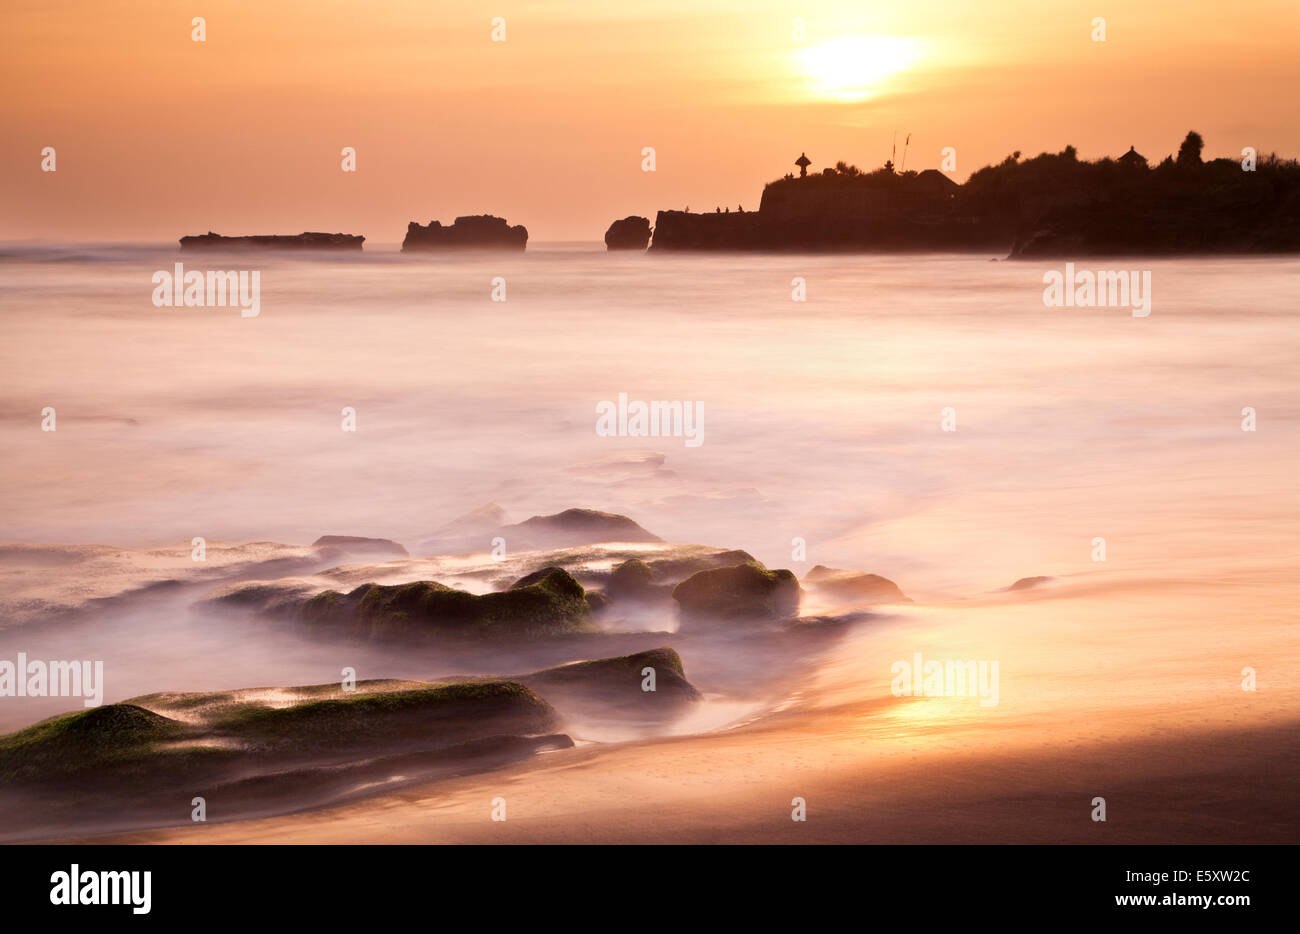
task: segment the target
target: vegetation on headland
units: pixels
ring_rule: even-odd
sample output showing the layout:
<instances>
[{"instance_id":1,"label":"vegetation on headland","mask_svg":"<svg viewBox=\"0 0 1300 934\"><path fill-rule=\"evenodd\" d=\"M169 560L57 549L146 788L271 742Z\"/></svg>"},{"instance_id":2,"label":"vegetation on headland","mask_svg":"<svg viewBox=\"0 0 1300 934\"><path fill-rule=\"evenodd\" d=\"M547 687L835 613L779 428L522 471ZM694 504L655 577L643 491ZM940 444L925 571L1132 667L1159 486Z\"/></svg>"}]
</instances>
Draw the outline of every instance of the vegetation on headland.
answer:
<instances>
[{"instance_id":1,"label":"vegetation on headland","mask_svg":"<svg viewBox=\"0 0 1300 934\"><path fill-rule=\"evenodd\" d=\"M1113 253L1247 253L1300 250L1300 163L1274 154L1203 160L1204 140L1193 130L1177 151L1153 166L1133 150L1115 158L1082 161L1073 146L1023 160L1017 151L999 163L979 169L961 186L936 170L896 172L891 163L870 172L846 163L803 177L790 175L766 185L759 213L697 214L661 211L656 221L653 249L1000 249L1018 256Z\"/></svg>"}]
</instances>

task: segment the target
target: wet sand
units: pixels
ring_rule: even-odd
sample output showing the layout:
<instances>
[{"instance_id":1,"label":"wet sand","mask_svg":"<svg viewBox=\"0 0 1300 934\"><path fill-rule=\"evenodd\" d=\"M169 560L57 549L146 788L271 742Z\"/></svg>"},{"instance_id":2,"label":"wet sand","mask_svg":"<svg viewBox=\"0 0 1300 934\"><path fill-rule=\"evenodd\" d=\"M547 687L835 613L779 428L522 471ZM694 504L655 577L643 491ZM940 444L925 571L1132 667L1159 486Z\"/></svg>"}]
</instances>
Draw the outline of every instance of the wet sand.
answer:
<instances>
[{"instance_id":1,"label":"wet sand","mask_svg":"<svg viewBox=\"0 0 1300 934\"><path fill-rule=\"evenodd\" d=\"M103 842L256 843L1127 843L1300 843L1300 802L1293 790L1300 759L1296 644L1289 622L1268 612L1278 593L1264 573L1255 580L1254 623L1221 624L1247 587L1179 581L1088 582L1037 595L990 594L984 601L906 610L855 630L782 706L740 726L704 734L565 749L502 769L313 812L245 822L178 827L92 839ZM1003 672L998 706L981 708L976 698L898 698L889 693L889 657L908 658L914 648L929 657L998 658ZM1241 658L1259 658L1258 690L1241 691ZM790 820L795 796L807 800L807 822ZM492 799L507 800L507 821L491 821ZM1107 821L1091 820L1095 796L1106 798Z\"/></svg>"},{"instance_id":2,"label":"wet sand","mask_svg":"<svg viewBox=\"0 0 1300 934\"><path fill-rule=\"evenodd\" d=\"M736 843L1159 843L1300 843L1300 804L1293 787L1300 760L1300 721L1285 726L1191 735L1162 740L1059 747L1006 755L975 749L877 757L833 742L823 749L808 734L783 727L722 737L693 737L622 748L589 747L547 754L524 768L475 776L332 809L249 822L167 829L79 840L106 843ZM808 821L792 822L790 802L795 794L808 800ZM1107 799L1108 821L1091 821L1092 799L1098 793ZM491 800L506 797L508 820L490 821Z\"/></svg>"}]
</instances>

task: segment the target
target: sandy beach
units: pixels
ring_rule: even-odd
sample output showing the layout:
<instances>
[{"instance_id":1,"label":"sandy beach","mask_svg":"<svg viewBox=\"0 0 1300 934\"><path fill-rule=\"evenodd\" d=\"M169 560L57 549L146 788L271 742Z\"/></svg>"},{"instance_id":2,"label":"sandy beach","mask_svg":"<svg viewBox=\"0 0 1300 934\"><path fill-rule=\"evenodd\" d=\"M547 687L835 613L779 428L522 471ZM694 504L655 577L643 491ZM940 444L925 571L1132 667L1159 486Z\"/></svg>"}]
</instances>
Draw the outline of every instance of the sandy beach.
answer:
<instances>
[{"instance_id":1,"label":"sandy beach","mask_svg":"<svg viewBox=\"0 0 1300 934\"><path fill-rule=\"evenodd\" d=\"M222 843L1083 843L1296 843L1300 824L1293 779L1300 761L1295 640L1279 652L1275 640L1285 623L1223 626L1222 617L1242 610L1225 592L1257 591L1254 619L1285 613L1278 596L1287 572L1279 568L1248 581L1172 581L1075 585L1049 597L992 596L976 604L916 609L860 627L784 704L744 725L702 734L557 750L512 767L290 816L86 838L80 842ZM981 708L973 698L896 698L889 693L887 659L920 644L928 654L968 657L974 645L1002 660L1003 682L998 706ZM1258 692L1242 692L1239 669L1255 656L1270 659ZM1049 619L1057 636L1046 645L1034 635L1034 624ZM790 820L794 797L807 800L807 822ZM1091 820L1093 797L1106 797L1106 822ZM508 820L491 820L493 798L505 797ZM1105 683L1082 703L1074 684L1098 682ZM1108 620L1124 619L1123 636Z\"/></svg>"}]
</instances>

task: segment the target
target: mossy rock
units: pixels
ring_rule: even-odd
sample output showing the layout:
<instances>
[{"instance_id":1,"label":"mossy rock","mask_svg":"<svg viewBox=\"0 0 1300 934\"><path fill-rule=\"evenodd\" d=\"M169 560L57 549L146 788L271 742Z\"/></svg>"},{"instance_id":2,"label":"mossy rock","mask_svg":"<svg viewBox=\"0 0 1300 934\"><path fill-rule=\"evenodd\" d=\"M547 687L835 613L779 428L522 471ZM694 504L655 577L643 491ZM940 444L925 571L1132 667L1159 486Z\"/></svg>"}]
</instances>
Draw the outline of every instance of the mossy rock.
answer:
<instances>
[{"instance_id":1,"label":"mossy rock","mask_svg":"<svg viewBox=\"0 0 1300 934\"><path fill-rule=\"evenodd\" d=\"M584 589L564 568L552 565L542 568L527 575L514 582L508 589L518 590L537 585L541 586L553 593L571 599L577 599L583 597Z\"/></svg>"},{"instance_id":2,"label":"mossy rock","mask_svg":"<svg viewBox=\"0 0 1300 934\"><path fill-rule=\"evenodd\" d=\"M683 619L700 619L787 618L797 614L800 595L798 580L790 570L768 570L756 562L747 562L731 567L714 569L697 572L676 587L671 594L679 606Z\"/></svg>"},{"instance_id":3,"label":"mossy rock","mask_svg":"<svg viewBox=\"0 0 1300 934\"><path fill-rule=\"evenodd\" d=\"M492 680L455 683L409 690L379 692L304 702L281 708L257 703L238 704L225 710L211 724L212 731L255 745L311 747L325 742L332 748L426 738L437 746L489 733L540 733L554 728L559 721L555 711L529 688L515 681Z\"/></svg>"},{"instance_id":4,"label":"mossy rock","mask_svg":"<svg viewBox=\"0 0 1300 934\"><path fill-rule=\"evenodd\" d=\"M318 594L303 602L299 616L309 623L355 625L373 634L442 634L469 636L537 636L589 630L589 606L583 587L562 568L545 568L515 583L508 591L478 595L460 591L430 580L398 585L363 584L345 595L333 590Z\"/></svg>"},{"instance_id":5,"label":"mossy rock","mask_svg":"<svg viewBox=\"0 0 1300 934\"><path fill-rule=\"evenodd\" d=\"M538 685L543 692L556 691L585 694L624 706L630 705L644 708L650 704L693 702L702 699L702 695L686 678L682 660L673 648L666 646L623 656L578 662L539 671L521 677L524 682ZM647 668L654 668L656 689L653 693L642 690L643 671Z\"/></svg>"},{"instance_id":6,"label":"mossy rock","mask_svg":"<svg viewBox=\"0 0 1300 934\"><path fill-rule=\"evenodd\" d=\"M424 682L362 682L355 694L317 699L311 695L338 692L337 684L288 689L308 698L279 708L261 702L262 690L189 694L157 694L50 719L0 739L0 781L20 785L60 784L77 789L77 793L117 794L119 789L147 784L152 792L162 787L230 780L260 769L268 774L308 761L325 764L381 754L438 750L488 737L550 734L560 723L555 708L518 680L483 680L435 684ZM186 723L145 708L147 703L168 711L185 711Z\"/></svg>"},{"instance_id":7,"label":"mossy rock","mask_svg":"<svg viewBox=\"0 0 1300 934\"><path fill-rule=\"evenodd\" d=\"M640 559L633 558L625 561L613 569L606 589L616 596L644 594L653 584L655 575L650 565Z\"/></svg>"},{"instance_id":8,"label":"mossy rock","mask_svg":"<svg viewBox=\"0 0 1300 934\"><path fill-rule=\"evenodd\" d=\"M181 739L192 732L186 725L131 703L117 703L48 719L18 732L0 738L0 778L15 780L56 777L90 768L100 769L125 766L147 758L160 743Z\"/></svg>"},{"instance_id":9,"label":"mossy rock","mask_svg":"<svg viewBox=\"0 0 1300 934\"><path fill-rule=\"evenodd\" d=\"M245 585L221 594L215 598L217 602L228 604L244 606L262 606L272 599L283 595L284 589L282 585L260 583Z\"/></svg>"},{"instance_id":10,"label":"mossy rock","mask_svg":"<svg viewBox=\"0 0 1300 934\"><path fill-rule=\"evenodd\" d=\"M311 590L310 585L300 581L256 582L232 587L216 592L207 602L214 607L244 611L251 610L259 614L276 616L293 615Z\"/></svg>"},{"instance_id":11,"label":"mossy rock","mask_svg":"<svg viewBox=\"0 0 1300 934\"><path fill-rule=\"evenodd\" d=\"M626 673L635 673L639 676L641 669L648 666L656 669L657 673L672 672L681 678L685 678L684 666L679 654L669 646L658 648L616 657L576 662L535 672L525 678L544 678L558 682L578 680L595 677L620 676Z\"/></svg>"},{"instance_id":12,"label":"mossy rock","mask_svg":"<svg viewBox=\"0 0 1300 934\"><path fill-rule=\"evenodd\" d=\"M679 582L700 571L734 566L745 563L753 563L763 567L762 563L743 550L730 550L700 555L652 560L648 564L657 580L669 582Z\"/></svg>"}]
</instances>

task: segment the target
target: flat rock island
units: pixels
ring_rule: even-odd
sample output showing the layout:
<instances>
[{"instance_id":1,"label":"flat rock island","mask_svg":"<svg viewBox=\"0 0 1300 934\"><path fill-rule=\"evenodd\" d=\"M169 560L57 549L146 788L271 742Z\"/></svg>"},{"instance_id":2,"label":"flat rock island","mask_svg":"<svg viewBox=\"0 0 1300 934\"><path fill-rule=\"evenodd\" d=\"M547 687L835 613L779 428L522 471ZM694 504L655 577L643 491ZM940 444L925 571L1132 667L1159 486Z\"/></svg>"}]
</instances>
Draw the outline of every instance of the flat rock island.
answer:
<instances>
[{"instance_id":1,"label":"flat rock island","mask_svg":"<svg viewBox=\"0 0 1300 934\"><path fill-rule=\"evenodd\" d=\"M179 243L182 250L203 249L261 249L361 250L365 236L338 233L306 232L296 235L221 236L210 231L203 235L192 235L181 237Z\"/></svg>"}]
</instances>

